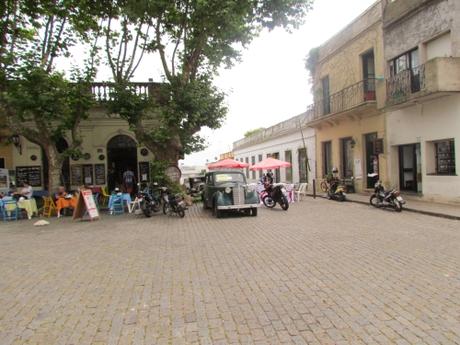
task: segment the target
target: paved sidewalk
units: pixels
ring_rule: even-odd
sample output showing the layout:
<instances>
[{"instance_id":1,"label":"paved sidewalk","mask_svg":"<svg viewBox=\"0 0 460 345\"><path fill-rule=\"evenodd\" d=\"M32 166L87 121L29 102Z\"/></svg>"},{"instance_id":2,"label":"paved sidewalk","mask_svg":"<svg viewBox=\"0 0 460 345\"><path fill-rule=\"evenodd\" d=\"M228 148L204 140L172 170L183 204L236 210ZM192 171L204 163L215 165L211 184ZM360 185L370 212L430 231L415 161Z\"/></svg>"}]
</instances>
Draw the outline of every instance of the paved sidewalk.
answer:
<instances>
[{"instance_id":1,"label":"paved sidewalk","mask_svg":"<svg viewBox=\"0 0 460 345\"><path fill-rule=\"evenodd\" d=\"M406 202L404 206L404 210L423 214L433 216L457 220L460 220L460 204L459 206L447 204L436 203L418 200L414 197L409 197L406 195L402 195ZM371 194L352 193L348 193L346 198L350 201L359 203L364 204L369 204L369 199ZM316 197L326 198L328 196L321 191Z\"/></svg>"}]
</instances>

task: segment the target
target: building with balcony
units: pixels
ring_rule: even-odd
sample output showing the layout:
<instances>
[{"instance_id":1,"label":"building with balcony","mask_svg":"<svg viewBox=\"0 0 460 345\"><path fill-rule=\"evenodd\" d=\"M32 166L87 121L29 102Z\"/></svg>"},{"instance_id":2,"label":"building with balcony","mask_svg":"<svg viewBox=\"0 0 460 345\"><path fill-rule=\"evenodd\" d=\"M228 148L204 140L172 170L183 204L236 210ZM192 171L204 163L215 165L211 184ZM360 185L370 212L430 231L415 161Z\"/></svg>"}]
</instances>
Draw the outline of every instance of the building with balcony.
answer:
<instances>
[{"instance_id":1,"label":"building with balcony","mask_svg":"<svg viewBox=\"0 0 460 345\"><path fill-rule=\"evenodd\" d=\"M390 185L397 186L402 190L415 193L428 200L460 202L460 147L460 2L455 0L395 0L387 3L384 11L383 28L385 50L387 95L385 110L387 135L386 149L389 154L389 171L391 178Z\"/></svg>"},{"instance_id":2,"label":"building with balcony","mask_svg":"<svg viewBox=\"0 0 460 345\"><path fill-rule=\"evenodd\" d=\"M110 84L102 83L93 83L92 92L98 103L91 111L88 119L83 121L79 127L83 141L81 149L83 154L79 157L69 158L64 162L61 177L62 183L70 189L75 189L83 184L103 186L107 186L111 189L122 184L122 174L129 168L136 173L137 181L149 181L149 163L153 158L152 153L137 142L134 133L130 130L126 121L115 115L109 116L104 102L110 97ZM13 181L27 181L33 186L35 190L46 189L47 173L47 160L40 147L23 137L18 137L16 145L11 143L11 134L4 133L2 143L0 147L0 160L10 172ZM151 96L155 83L133 83L137 93ZM65 137L60 139L58 146L63 150L67 148L68 143Z\"/></svg>"},{"instance_id":3,"label":"building with balcony","mask_svg":"<svg viewBox=\"0 0 460 345\"><path fill-rule=\"evenodd\" d=\"M252 165L268 157L272 157L292 163L292 167L279 169L274 171L275 180L279 182L295 183L312 182L316 175L315 166L315 137L314 130L305 125L312 120L311 113L303 113L268 128L262 129L251 135L233 143L233 151L235 159ZM262 175L263 171L251 171L245 168L245 173L248 180L254 182L258 180Z\"/></svg>"},{"instance_id":4,"label":"building with balcony","mask_svg":"<svg viewBox=\"0 0 460 345\"><path fill-rule=\"evenodd\" d=\"M317 175L319 179L332 173L333 168L337 168L341 178L351 181L358 192L373 187L376 177L368 177L368 174L378 174L383 181L389 180L386 173L387 153L382 151L382 141L385 136L385 118L381 109L385 106L386 90L384 79L384 70L385 66L383 40L383 17L384 1L378 1L336 35L317 48L317 63L314 69L313 82L314 103L308 111L313 119L308 125L316 130L316 151Z\"/></svg>"}]
</instances>

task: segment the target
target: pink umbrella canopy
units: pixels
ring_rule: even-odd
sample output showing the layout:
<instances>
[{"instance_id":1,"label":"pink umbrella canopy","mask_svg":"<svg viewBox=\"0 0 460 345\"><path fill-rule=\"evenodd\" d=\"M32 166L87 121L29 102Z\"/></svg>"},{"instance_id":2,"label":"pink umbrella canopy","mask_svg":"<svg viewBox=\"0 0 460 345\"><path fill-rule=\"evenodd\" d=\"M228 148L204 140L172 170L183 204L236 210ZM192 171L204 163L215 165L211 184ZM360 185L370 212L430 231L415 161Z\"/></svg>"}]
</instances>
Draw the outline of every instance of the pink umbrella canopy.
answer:
<instances>
[{"instance_id":1,"label":"pink umbrella canopy","mask_svg":"<svg viewBox=\"0 0 460 345\"><path fill-rule=\"evenodd\" d=\"M250 170L266 170L282 168L287 167L291 167L292 165L291 163L283 161L273 158L270 157L263 160L252 166L251 166Z\"/></svg>"},{"instance_id":2,"label":"pink umbrella canopy","mask_svg":"<svg viewBox=\"0 0 460 345\"><path fill-rule=\"evenodd\" d=\"M208 169L212 170L219 169L236 169L245 168L249 166L249 164L247 163L237 161L233 159L228 158L212 163L208 164Z\"/></svg>"}]
</instances>

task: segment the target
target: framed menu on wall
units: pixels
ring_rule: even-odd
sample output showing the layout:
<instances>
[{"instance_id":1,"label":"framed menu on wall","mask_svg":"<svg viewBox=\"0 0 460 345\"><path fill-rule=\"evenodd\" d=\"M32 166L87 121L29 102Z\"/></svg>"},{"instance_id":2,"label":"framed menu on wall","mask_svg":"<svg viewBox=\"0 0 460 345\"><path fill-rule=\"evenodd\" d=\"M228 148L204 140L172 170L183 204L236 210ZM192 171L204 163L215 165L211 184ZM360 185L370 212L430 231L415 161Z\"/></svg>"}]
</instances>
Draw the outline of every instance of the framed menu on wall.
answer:
<instances>
[{"instance_id":1,"label":"framed menu on wall","mask_svg":"<svg viewBox=\"0 0 460 345\"><path fill-rule=\"evenodd\" d=\"M149 162L139 162L139 181L142 182L149 182L150 180L150 169Z\"/></svg>"},{"instance_id":2,"label":"framed menu on wall","mask_svg":"<svg viewBox=\"0 0 460 345\"><path fill-rule=\"evenodd\" d=\"M83 176L84 180L83 181L85 185L92 185L93 183L93 165L89 164L85 165L83 165Z\"/></svg>"},{"instance_id":3,"label":"framed menu on wall","mask_svg":"<svg viewBox=\"0 0 460 345\"><path fill-rule=\"evenodd\" d=\"M82 185L83 180L82 175L82 166L80 165L72 165L71 168L71 185L75 186L79 186Z\"/></svg>"},{"instance_id":4,"label":"framed menu on wall","mask_svg":"<svg viewBox=\"0 0 460 345\"><path fill-rule=\"evenodd\" d=\"M30 186L35 187L41 186L42 183L41 166L23 166L21 167L16 167L16 182L19 183L23 182L27 182Z\"/></svg>"},{"instance_id":5,"label":"framed menu on wall","mask_svg":"<svg viewBox=\"0 0 460 345\"><path fill-rule=\"evenodd\" d=\"M105 164L95 164L94 166L95 184L98 185L105 185L106 181L105 176Z\"/></svg>"}]
</instances>

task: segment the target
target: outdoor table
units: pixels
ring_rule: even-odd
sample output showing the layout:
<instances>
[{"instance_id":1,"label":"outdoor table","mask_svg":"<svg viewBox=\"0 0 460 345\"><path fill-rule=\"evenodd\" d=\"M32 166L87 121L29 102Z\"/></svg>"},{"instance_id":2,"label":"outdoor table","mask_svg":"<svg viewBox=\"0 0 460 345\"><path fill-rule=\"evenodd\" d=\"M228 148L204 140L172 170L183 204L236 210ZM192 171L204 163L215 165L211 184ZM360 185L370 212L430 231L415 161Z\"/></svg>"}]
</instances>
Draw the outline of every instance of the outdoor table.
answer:
<instances>
[{"instance_id":1,"label":"outdoor table","mask_svg":"<svg viewBox=\"0 0 460 345\"><path fill-rule=\"evenodd\" d=\"M128 193L123 193L122 196L122 201L125 203L129 211L130 205L132 202L131 195ZM109 199L108 206L109 210L112 211L113 209L113 203L115 199L118 195L116 194L112 194Z\"/></svg>"},{"instance_id":2,"label":"outdoor table","mask_svg":"<svg viewBox=\"0 0 460 345\"><path fill-rule=\"evenodd\" d=\"M25 210L29 219L31 219L34 214L37 215L38 215L38 210L36 202L34 198L30 199L26 199L22 200L20 199L17 203L18 207Z\"/></svg>"},{"instance_id":3,"label":"outdoor table","mask_svg":"<svg viewBox=\"0 0 460 345\"><path fill-rule=\"evenodd\" d=\"M63 197L59 197L56 202L57 214L59 218L60 214L60 213L62 209L66 208L70 208L75 209L77 205L77 198L78 197L74 196L71 198L67 199Z\"/></svg>"},{"instance_id":4,"label":"outdoor table","mask_svg":"<svg viewBox=\"0 0 460 345\"><path fill-rule=\"evenodd\" d=\"M34 214L38 216L38 210L35 199L31 198L33 199L24 199L17 201L17 204L18 208L23 209L26 211L28 219L31 219ZM0 199L0 206L4 207L3 206L3 200L6 201L14 199L11 197L5 197L2 199ZM9 211L11 210L6 210Z\"/></svg>"}]
</instances>

